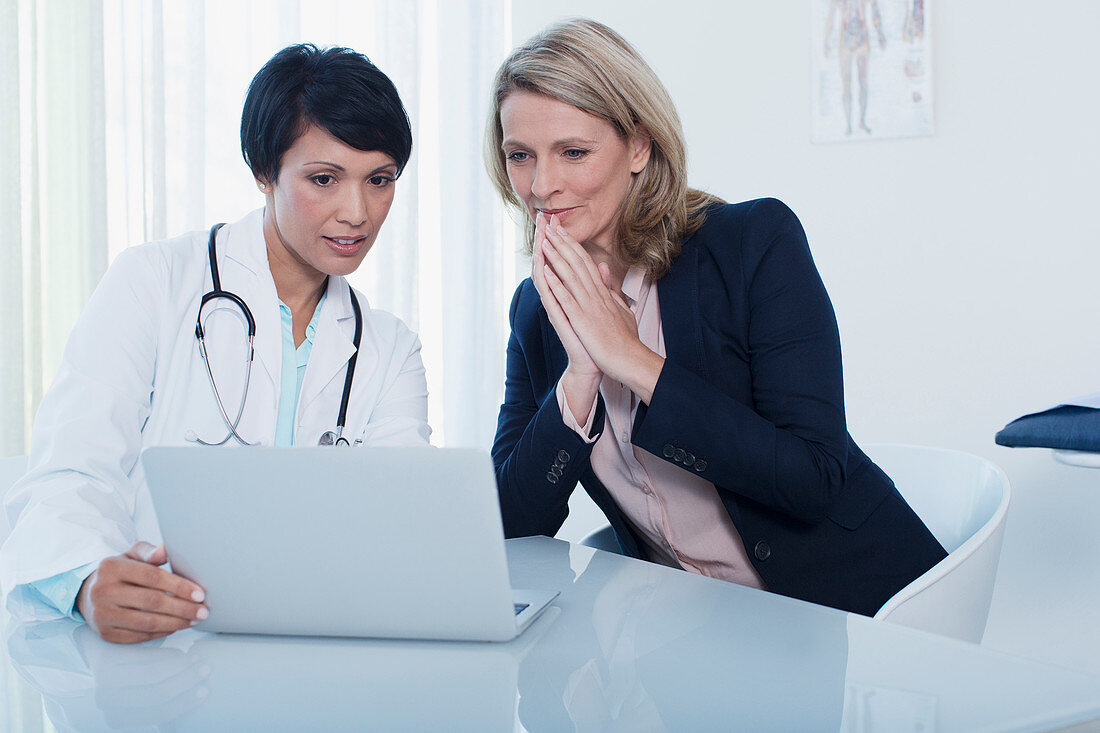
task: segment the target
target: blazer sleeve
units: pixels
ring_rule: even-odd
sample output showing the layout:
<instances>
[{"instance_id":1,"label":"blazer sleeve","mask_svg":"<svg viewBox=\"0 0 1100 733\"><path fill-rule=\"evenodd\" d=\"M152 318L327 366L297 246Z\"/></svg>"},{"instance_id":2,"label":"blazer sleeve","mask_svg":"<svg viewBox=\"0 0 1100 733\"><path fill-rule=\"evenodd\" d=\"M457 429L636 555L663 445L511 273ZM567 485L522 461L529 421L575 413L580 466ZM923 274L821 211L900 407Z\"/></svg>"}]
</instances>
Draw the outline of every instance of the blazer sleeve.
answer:
<instances>
[{"instance_id":1,"label":"blazer sleeve","mask_svg":"<svg viewBox=\"0 0 1100 733\"><path fill-rule=\"evenodd\" d=\"M568 499L588 465L593 443L587 443L564 422L554 393L559 374L551 373L538 312L539 296L528 278L516 290L509 311L511 330L507 350L505 394L499 414L496 434L492 451L504 528L506 537L555 534L568 516ZM592 425L599 431L604 421L603 398L598 398Z\"/></svg>"},{"instance_id":2,"label":"blazer sleeve","mask_svg":"<svg viewBox=\"0 0 1100 733\"><path fill-rule=\"evenodd\" d=\"M811 257L805 234L795 214L773 198L752 203L739 226L729 226L719 256L740 257L740 266L727 268L736 278L723 286L742 290L748 321L728 326L745 331L751 383L751 405L672 360L666 360L649 405L636 416L633 442L653 454L697 472L718 487L809 523L819 521L844 485L848 438L844 413L840 342L833 308ZM701 288L699 308L729 303L729 299L707 297ZM685 455L691 455L692 466L686 467Z\"/></svg>"}]
</instances>

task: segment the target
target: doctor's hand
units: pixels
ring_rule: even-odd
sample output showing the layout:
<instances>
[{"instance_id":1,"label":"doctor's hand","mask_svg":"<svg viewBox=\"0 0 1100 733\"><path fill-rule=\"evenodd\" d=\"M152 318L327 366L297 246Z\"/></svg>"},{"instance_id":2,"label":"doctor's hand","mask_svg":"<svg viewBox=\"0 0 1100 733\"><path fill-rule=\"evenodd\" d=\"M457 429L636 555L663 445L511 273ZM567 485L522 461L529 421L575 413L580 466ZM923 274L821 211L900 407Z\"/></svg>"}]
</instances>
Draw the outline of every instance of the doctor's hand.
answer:
<instances>
[{"instance_id":1,"label":"doctor's hand","mask_svg":"<svg viewBox=\"0 0 1100 733\"><path fill-rule=\"evenodd\" d=\"M630 388L632 392L648 404L665 360L641 342L635 315L629 308L620 292L611 285L610 271L606 263L596 264L590 255L554 218L547 224L543 252L546 261L545 276L549 288L586 352L602 373Z\"/></svg>"},{"instance_id":2,"label":"doctor's hand","mask_svg":"<svg viewBox=\"0 0 1100 733\"><path fill-rule=\"evenodd\" d=\"M548 317L568 355L568 365L561 379L562 387L570 411L579 424L585 424L597 394L602 374L575 333L558 300L548 284L547 275L549 268L546 263L543 250L549 218L540 211L536 217L536 227L533 248L532 278Z\"/></svg>"},{"instance_id":3,"label":"doctor's hand","mask_svg":"<svg viewBox=\"0 0 1100 733\"><path fill-rule=\"evenodd\" d=\"M155 547L145 542L138 542L124 554L104 559L82 585L77 598L77 608L92 629L104 640L119 643L138 643L165 636L177 630L188 628L208 616L208 609L201 603L206 595L200 586L159 567L168 561L164 545Z\"/></svg>"}]
</instances>

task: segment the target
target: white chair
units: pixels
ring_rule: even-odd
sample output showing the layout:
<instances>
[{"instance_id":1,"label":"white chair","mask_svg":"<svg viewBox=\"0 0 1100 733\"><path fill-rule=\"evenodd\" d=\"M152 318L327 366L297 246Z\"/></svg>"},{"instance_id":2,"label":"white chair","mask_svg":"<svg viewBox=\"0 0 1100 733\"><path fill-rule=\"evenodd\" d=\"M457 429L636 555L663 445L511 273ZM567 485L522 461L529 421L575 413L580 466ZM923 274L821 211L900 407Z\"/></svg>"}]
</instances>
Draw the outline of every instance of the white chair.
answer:
<instances>
[{"instance_id":1,"label":"white chair","mask_svg":"<svg viewBox=\"0 0 1100 733\"><path fill-rule=\"evenodd\" d=\"M28 459L26 455L0 458L0 505L11 486L26 472ZM7 539L8 528L0 517L0 545Z\"/></svg>"},{"instance_id":2,"label":"white chair","mask_svg":"<svg viewBox=\"0 0 1100 733\"><path fill-rule=\"evenodd\" d=\"M878 444L865 446L867 453L894 481L902 495L949 554L946 558L899 591L875 614L875 618L980 644L984 632L994 587L1011 491L1007 477L1001 469L986 459L960 451L907 445Z\"/></svg>"},{"instance_id":3,"label":"white chair","mask_svg":"<svg viewBox=\"0 0 1100 733\"><path fill-rule=\"evenodd\" d=\"M877 444L865 446L866 453L894 480L898 490L949 554L946 558L903 588L883 605L874 618L980 644L986 625L1002 543L1005 519L1010 499L1009 481L1002 470L988 460L959 451L908 445ZM582 545L616 553L621 552L610 526L605 526L583 538Z\"/></svg>"}]
</instances>

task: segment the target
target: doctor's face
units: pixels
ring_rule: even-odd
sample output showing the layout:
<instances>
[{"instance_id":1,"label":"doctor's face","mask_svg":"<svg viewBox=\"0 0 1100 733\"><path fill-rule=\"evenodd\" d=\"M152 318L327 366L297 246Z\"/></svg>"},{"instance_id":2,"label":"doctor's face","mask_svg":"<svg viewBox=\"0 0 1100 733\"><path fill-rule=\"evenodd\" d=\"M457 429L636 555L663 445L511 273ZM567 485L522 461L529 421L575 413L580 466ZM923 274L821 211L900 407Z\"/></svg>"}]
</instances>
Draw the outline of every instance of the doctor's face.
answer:
<instances>
[{"instance_id":1,"label":"doctor's face","mask_svg":"<svg viewBox=\"0 0 1100 733\"><path fill-rule=\"evenodd\" d=\"M513 188L533 219L537 213L555 214L571 236L583 245L612 252L623 203L630 189L633 175L643 170L649 160L650 146L648 134L626 139L608 122L563 102L540 94L519 91L509 94L501 104L500 115L507 172Z\"/></svg>"},{"instance_id":2,"label":"doctor's face","mask_svg":"<svg viewBox=\"0 0 1100 733\"><path fill-rule=\"evenodd\" d=\"M398 170L395 161L388 155L379 151L362 151L349 146L323 129L310 125L283 155L280 171L275 183L258 181L267 198L264 219L264 232L272 273L278 286L282 277L313 279L325 275L346 275L356 270L373 244L392 204Z\"/></svg>"}]
</instances>

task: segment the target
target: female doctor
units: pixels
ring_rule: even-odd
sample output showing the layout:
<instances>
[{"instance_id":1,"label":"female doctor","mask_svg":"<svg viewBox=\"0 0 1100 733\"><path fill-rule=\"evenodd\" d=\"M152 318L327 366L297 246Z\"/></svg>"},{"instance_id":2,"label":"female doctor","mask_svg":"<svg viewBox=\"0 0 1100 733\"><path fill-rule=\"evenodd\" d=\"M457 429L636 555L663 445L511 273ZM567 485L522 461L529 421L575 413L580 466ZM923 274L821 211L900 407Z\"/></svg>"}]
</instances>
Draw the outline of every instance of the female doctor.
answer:
<instances>
[{"instance_id":1,"label":"female doctor","mask_svg":"<svg viewBox=\"0 0 1100 733\"><path fill-rule=\"evenodd\" d=\"M364 261L390 209L397 179L410 156L412 140L408 118L394 85L366 57L347 49L296 45L280 51L260 70L249 87L241 122L242 151L266 203L235 223L125 250L109 268L71 334L57 377L43 400L34 427L28 474L10 491L3 510L12 534L0 550L0 583L13 615L39 618L66 614L85 619L104 640L138 642L163 636L207 618L203 589L159 566L167 561L138 457L150 445L316 445L321 444L424 445L428 439L426 382L417 335L391 314L373 309L344 279Z\"/></svg>"}]
</instances>

